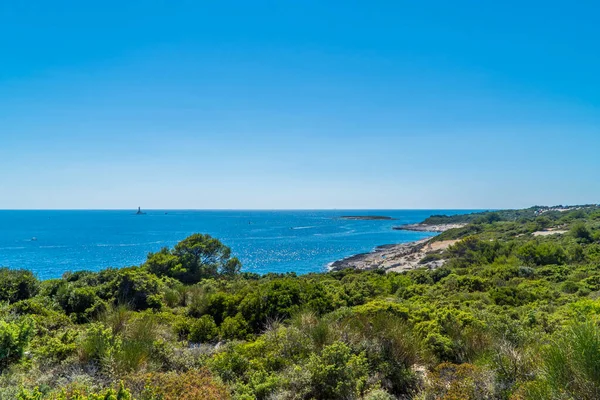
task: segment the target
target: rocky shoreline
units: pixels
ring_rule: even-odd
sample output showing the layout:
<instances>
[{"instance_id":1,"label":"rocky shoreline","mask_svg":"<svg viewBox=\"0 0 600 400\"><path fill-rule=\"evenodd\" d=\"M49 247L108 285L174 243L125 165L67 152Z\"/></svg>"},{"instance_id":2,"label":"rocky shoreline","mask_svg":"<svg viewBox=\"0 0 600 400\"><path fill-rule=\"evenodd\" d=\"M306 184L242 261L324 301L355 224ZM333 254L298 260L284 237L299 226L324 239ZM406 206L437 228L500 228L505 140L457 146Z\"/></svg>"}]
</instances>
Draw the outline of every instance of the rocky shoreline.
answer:
<instances>
[{"instance_id":1,"label":"rocky shoreline","mask_svg":"<svg viewBox=\"0 0 600 400\"><path fill-rule=\"evenodd\" d=\"M356 216L344 216L338 217L339 219L350 220L394 220L396 219L388 216L367 215L361 216L363 215L358 215Z\"/></svg>"},{"instance_id":2,"label":"rocky shoreline","mask_svg":"<svg viewBox=\"0 0 600 400\"><path fill-rule=\"evenodd\" d=\"M416 268L437 268L443 265L445 261L439 255L450 246L456 242L455 240L439 241L432 241L433 237L407 243L385 245L377 247L373 252L357 254L334 262L329 266L329 271L337 271L349 268L365 270L380 269L398 272ZM448 224L438 225L416 224L397 226L393 229L400 230L406 230L422 232L443 232L450 229L461 228L466 224Z\"/></svg>"},{"instance_id":3,"label":"rocky shoreline","mask_svg":"<svg viewBox=\"0 0 600 400\"><path fill-rule=\"evenodd\" d=\"M462 228L468 224L463 223L441 224L434 225L418 223L419 224L409 224L393 227L392 229L396 230L400 230L422 232L434 232L439 233L444 232L451 229Z\"/></svg>"},{"instance_id":4,"label":"rocky shoreline","mask_svg":"<svg viewBox=\"0 0 600 400\"><path fill-rule=\"evenodd\" d=\"M358 254L332 263L329 268L332 271L337 271L349 268L365 270L382 269L389 271L399 272L411 269L420 268L428 268L433 269L441 266L446 262L440 256L443 251L456 242L456 240L440 241L432 241L432 237L413 242L391 245L379 246L373 252Z\"/></svg>"}]
</instances>

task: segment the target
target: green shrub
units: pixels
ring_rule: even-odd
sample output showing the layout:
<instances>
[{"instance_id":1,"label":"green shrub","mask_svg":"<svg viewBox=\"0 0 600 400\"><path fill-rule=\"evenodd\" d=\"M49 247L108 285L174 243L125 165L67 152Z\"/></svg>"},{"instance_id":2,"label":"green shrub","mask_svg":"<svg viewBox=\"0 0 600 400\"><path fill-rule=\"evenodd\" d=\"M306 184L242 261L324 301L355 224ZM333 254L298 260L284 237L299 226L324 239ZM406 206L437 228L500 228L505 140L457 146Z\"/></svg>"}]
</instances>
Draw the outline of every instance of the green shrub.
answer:
<instances>
[{"instance_id":1,"label":"green shrub","mask_svg":"<svg viewBox=\"0 0 600 400\"><path fill-rule=\"evenodd\" d=\"M367 387L368 373L368 362L364 354L353 354L351 348L342 342L337 342L325 347L320 355L312 354L308 361L307 368L310 374L311 393L315 398L324 399L340 399L353 398L362 395L365 391Z\"/></svg>"},{"instance_id":2,"label":"green shrub","mask_svg":"<svg viewBox=\"0 0 600 400\"><path fill-rule=\"evenodd\" d=\"M136 399L143 400L195 400L199 399L214 400L226 400L230 398L226 388L221 384L215 381L208 371L204 370L194 370L181 373L170 372L166 373L152 373L133 375L128 378L131 387L142 387L138 392Z\"/></svg>"},{"instance_id":3,"label":"green shrub","mask_svg":"<svg viewBox=\"0 0 600 400\"><path fill-rule=\"evenodd\" d=\"M553 343L545 348L542 354L543 365L542 369L543 373L542 379L554 398L561 398L565 395L569 398L584 400L600 399L600 330L597 325L592 322L584 322L572 326L557 335Z\"/></svg>"},{"instance_id":4,"label":"green shrub","mask_svg":"<svg viewBox=\"0 0 600 400\"><path fill-rule=\"evenodd\" d=\"M424 344L426 348L430 351L433 356L439 360L451 360L455 359L455 353L454 344L452 339L437 332L430 332L424 340Z\"/></svg>"},{"instance_id":5,"label":"green shrub","mask_svg":"<svg viewBox=\"0 0 600 400\"><path fill-rule=\"evenodd\" d=\"M561 288L563 292L571 294L576 293L579 289L580 288L578 283L573 281L568 280L563 283Z\"/></svg>"},{"instance_id":6,"label":"green shrub","mask_svg":"<svg viewBox=\"0 0 600 400\"><path fill-rule=\"evenodd\" d=\"M5 301L11 303L28 299L36 295L39 289L39 283L31 271L25 270L14 270L7 268L0 268L0 302Z\"/></svg>"},{"instance_id":7,"label":"green shrub","mask_svg":"<svg viewBox=\"0 0 600 400\"><path fill-rule=\"evenodd\" d=\"M438 253L429 253L419 261L419 264L426 264L430 262L441 260L443 259L442 255Z\"/></svg>"},{"instance_id":8,"label":"green shrub","mask_svg":"<svg viewBox=\"0 0 600 400\"><path fill-rule=\"evenodd\" d=\"M17 362L22 358L24 351L32 337L34 332L33 324L29 321L11 323L0 320L0 372L11 364Z\"/></svg>"},{"instance_id":9,"label":"green shrub","mask_svg":"<svg viewBox=\"0 0 600 400\"><path fill-rule=\"evenodd\" d=\"M190 326L189 331L188 340L192 342L199 343L207 342L212 340L216 338L218 334L218 329L212 317L208 315L205 315L200 318L194 321Z\"/></svg>"},{"instance_id":10,"label":"green shrub","mask_svg":"<svg viewBox=\"0 0 600 400\"><path fill-rule=\"evenodd\" d=\"M152 357L155 352L157 343L159 327L155 319L152 315L145 315L128 324L115 347L113 355L114 364L119 372L135 372L148 365L153 361Z\"/></svg>"},{"instance_id":11,"label":"green shrub","mask_svg":"<svg viewBox=\"0 0 600 400\"><path fill-rule=\"evenodd\" d=\"M380 377L380 385L393 394L400 396L411 394L416 388L418 383L411 367L421 360L421 352L420 339L416 337L407 321L406 317L390 312L380 312L374 314L353 316L344 322L344 330L352 340L353 346L363 351L368 360L370 371Z\"/></svg>"},{"instance_id":12,"label":"green shrub","mask_svg":"<svg viewBox=\"0 0 600 400\"><path fill-rule=\"evenodd\" d=\"M306 300L305 287L296 279L284 278L267 282L246 295L239 305L239 309L251 327L255 332L261 330L269 320L282 319L286 319L299 310L302 305ZM233 310L229 310L228 314L232 315ZM326 304L321 308L327 308ZM314 303L318 302L313 298Z\"/></svg>"},{"instance_id":13,"label":"green shrub","mask_svg":"<svg viewBox=\"0 0 600 400\"><path fill-rule=\"evenodd\" d=\"M516 307L521 305L526 304L535 300L535 296L531 293L523 289L516 287L499 287L494 289L490 292L490 296L496 304Z\"/></svg>"},{"instance_id":14,"label":"green shrub","mask_svg":"<svg viewBox=\"0 0 600 400\"><path fill-rule=\"evenodd\" d=\"M232 382L246 373L250 368L250 361L235 347L230 347L225 351L219 352L210 360L209 365L212 372L221 377L226 382Z\"/></svg>"},{"instance_id":15,"label":"green shrub","mask_svg":"<svg viewBox=\"0 0 600 400\"><path fill-rule=\"evenodd\" d=\"M593 241L593 237L592 233L589 229L584 222L577 222L572 226L570 230L570 234L576 239L581 242L585 243L589 243Z\"/></svg>"},{"instance_id":16,"label":"green shrub","mask_svg":"<svg viewBox=\"0 0 600 400\"><path fill-rule=\"evenodd\" d=\"M494 399L494 386L493 377L486 371L479 367L469 364L464 364L458 365L447 363L442 363L435 368L429 376L424 395L424 400L473 400Z\"/></svg>"},{"instance_id":17,"label":"green shrub","mask_svg":"<svg viewBox=\"0 0 600 400\"><path fill-rule=\"evenodd\" d=\"M248 324L239 312L235 317L227 317L223 322L220 327L220 336L224 339L245 339L248 334Z\"/></svg>"},{"instance_id":18,"label":"green shrub","mask_svg":"<svg viewBox=\"0 0 600 400\"><path fill-rule=\"evenodd\" d=\"M95 400L133 400L130 391L126 389L121 382L118 389L114 390L111 388L98 392L92 391L85 387L80 387L76 385L72 385L65 388L58 393L52 394L46 396L37 387L32 391L22 389L18 395L17 400Z\"/></svg>"},{"instance_id":19,"label":"green shrub","mask_svg":"<svg viewBox=\"0 0 600 400\"><path fill-rule=\"evenodd\" d=\"M123 269L118 272L115 280L110 284L110 288L118 303L125 305L134 310L157 309L161 309L163 305L162 300L162 294L163 284L156 276L140 268L129 268Z\"/></svg>"},{"instance_id":20,"label":"green shrub","mask_svg":"<svg viewBox=\"0 0 600 400\"><path fill-rule=\"evenodd\" d=\"M77 341L78 333L73 330L65 330L61 332L59 332L54 336L45 336L39 340L35 341L35 353L44 359L44 362L58 362L66 360L70 356L76 353L77 349Z\"/></svg>"},{"instance_id":21,"label":"green shrub","mask_svg":"<svg viewBox=\"0 0 600 400\"><path fill-rule=\"evenodd\" d=\"M394 400L397 398L381 389L375 389L365 394L364 399L365 400Z\"/></svg>"},{"instance_id":22,"label":"green shrub","mask_svg":"<svg viewBox=\"0 0 600 400\"><path fill-rule=\"evenodd\" d=\"M134 314L126 305L121 304L113 306L101 315L101 320L105 326L109 327L114 334L120 334L125 330L128 323Z\"/></svg>"},{"instance_id":23,"label":"green shrub","mask_svg":"<svg viewBox=\"0 0 600 400\"><path fill-rule=\"evenodd\" d=\"M482 240L474 236L469 236L447 248L448 255L453 258L453 263L458 267L464 267L486 263L491 263L498 254L499 246L498 242L491 243Z\"/></svg>"},{"instance_id":24,"label":"green shrub","mask_svg":"<svg viewBox=\"0 0 600 400\"><path fill-rule=\"evenodd\" d=\"M407 307L394 302L379 300L375 300L359 306L352 307L353 312L359 315L374 316L382 314L386 317L398 317L404 320L408 320L409 315L409 311Z\"/></svg>"},{"instance_id":25,"label":"green shrub","mask_svg":"<svg viewBox=\"0 0 600 400\"><path fill-rule=\"evenodd\" d=\"M595 291L600 290L600 275L594 275L584 279L582 282L590 288L590 289Z\"/></svg>"},{"instance_id":26,"label":"green shrub","mask_svg":"<svg viewBox=\"0 0 600 400\"><path fill-rule=\"evenodd\" d=\"M462 291L474 292L481 291L486 291L490 284L488 280L478 277L474 276L458 276L457 281L458 289Z\"/></svg>"},{"instance_id":27,"label":"green shrub","mask_svg":"<svg viewBox=\"0 0 600 400\"><path fill-rule=\"evenodd\" d=\"M112 330L99 323L92 323L87 329L83 335L78 347L79 355L80 360L84 362L93 361L103 363L110 360L115 350L116 340L112 333Z\"/></svg>"},{"instance_id":28,"label":"green shrub","mask_svg":"<svg viewBox=\"0 0 600 400\"><path fill-rule=\"evenodd\" d=\"M560 265L565 263L568 259L567 255L561 246L550 242L537 243L533 242L528 242L520 248L517 252L518 257L524 262L530 265Z\"/></svg>"},{"instance_id":29,"label":"green shrub","mask_svg":"<svg viewBox=\"0 0 600 400\"><path fill-rule=\"evenodd\" d=\"M306 338L312 343L313 348L320 350L325 346L333 341L336 336L335 328L329 321L324 318L319 318L314 312L308 311L304 311L294 316L291 322L293 327L294 327Z\"/></svg>"},{"instance_id":30,"label":"green shrub","mask_svg":"<svg viewBox=\"0 0 600 400\"><path fill-rule=\"evenodd\" d=\"M181 291L176 289L167 289L164 293L164 299L167 306L173 308L183 304L183 295Z\"/></svg>"},{"instance_id":31,"label":"green shrub","mask_svg":"<svg viewBox=\"0 0 600 400\"><path fill-rule=\"evenodd\" d=\"M567 251L570 262L575 263L580 263L585 261L586 260L586 256L585 251L582 245L578 244L575 244L568 247Z\"/></svg>"},{"instance_id":32,"label":"green shrub","mask_svg":"<svg viewBox=\"0 0 600 400\"><path fill-rule=\"evenodd\" d=\"M95 318L106 310L106 303L98 296L96 288L88 287L78 287L71 283L67 283L59 287L56 294L56 299L59 304L67 315L73 315L74 320L80 323L89 321Z\"/></svg>"}]
</instances>

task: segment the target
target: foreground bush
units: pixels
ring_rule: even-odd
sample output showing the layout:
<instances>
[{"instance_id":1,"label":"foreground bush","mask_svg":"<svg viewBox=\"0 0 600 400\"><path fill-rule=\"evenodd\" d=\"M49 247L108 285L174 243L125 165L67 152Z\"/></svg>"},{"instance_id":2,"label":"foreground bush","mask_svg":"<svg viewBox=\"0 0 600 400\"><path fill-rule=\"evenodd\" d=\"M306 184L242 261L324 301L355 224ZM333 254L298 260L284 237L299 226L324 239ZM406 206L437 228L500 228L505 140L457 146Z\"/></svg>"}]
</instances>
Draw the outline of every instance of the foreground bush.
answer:
<instances>
[{"instance_id":1,"label":"foreground bush","mask_svg":"<svg viewBox=\"0 0 600 400\"><path fill-rule=\"evenodd\" d=\"M433 270L423 268L400 273L352 270L299 276L292 274L237 274L237 263L216 239L197 234L174 247L150 256L145 266L69 273L58 279L38 283L27 273L1 270L8 282L0 291L0 399L15 400L22 386L22 399L126 399L128 395L137 400L234 398L238 400L362 400L421 399L567 400L600 398L600 336L594 323L600 315L600 219L587 217L588 210L576 216L548 212L541 218L532 211L522 210L485 217L446 236L460 241L436 255L446 265ZM534 237L530 233L541 228L571 230L571 234ZM585 230L573 225L584 220Z\"/></svg>"},{"instance_id":2,"label":"foreground bush","mask_svg":"<svg viewBox=\"0 0 600 400\"><path fill-rule=\"evenodd\" d=\"M493 377L486 371L476 366L469 364L465 364L457 365L448 363L444 363L439 365L429 374L427 386L424 395L425 400L478 400L491 399L495 398Z\"/></svg>"},{"instance_id":3,"label":"foreground bush","mask_svg":"<svg viewBox=\"0 0 600 400\"><path fill-rule=\"evenodd\" d=\"M33 325L28 321L24 321L20 323L10 323L0 320L0 372L11 364L20 360L23 356L25 349L33 335Z\"/></svg>"},{"instance_id":4,"label":"foreground bush","mask_svg":"<svg viewBox=\"0 0 600 400\"><path fill-rule=\"evenodd\" d=\"M22 390L17 397L17 400L134 400L129 391L121 383L116 391L110 388L103 391L97 392L91 391L84 387L80 387L76 385L66 388L57 393L44 394L38 387L32 391Z\"/></svg>"},{"instance_id":5,"label":"foreground bush","mask_svg":"<svg viewBox=\"0 0 600 400\"><path fill-rule=\"evenodd\" d=\"M575 325L558 334L555 340L542 351L541 356L543 362L541 375L539 380L526 386L524 397L528 399L546 399L551 400L570 399L587 400L600 399L600 328L594 322L583 322Z\"/></svg>"},{"instance_id":6,"label":"foreground bush","mask_svg":"<svg viewBox=\"0 0 600 400\"><path fill-rule=\"evenodd\" d=\"M335 399L354 398L364 393L367 387L368 373L368 363L364 354L353 354L351 348L342 342L336 342L331 345L324 348L321 355L312 355L308 362L307 369L310 373L311 387L311 391L314 398L323 399Z\"/></svg>"},{"instance_id":7,"label":"foreground bush","mask_svg":"<svg viewBox=\"0 0 600 400\"><path fill-rule=\"evenodd\" d=\"M34 296L39 291L39 283L31 271L25 270L13 270L6 268L0 268L0 302L6 301L10 303L28 299Z\"/></svg>"},{"instance_id":8,"label":"foreground bush","mask_svg":"<svg viewBox=\"0 0 600 400\"><path fill-rule=\"evenodd\" d=\"M198 400L202 399L211 400L224 400L230 398L228 392L223 385L216 383L208 371L202 370L196 370L183 373L151 373L132 376L128 378L128 385L137 395L136 399L143 400Z\"/></svg>"}]
</instances>

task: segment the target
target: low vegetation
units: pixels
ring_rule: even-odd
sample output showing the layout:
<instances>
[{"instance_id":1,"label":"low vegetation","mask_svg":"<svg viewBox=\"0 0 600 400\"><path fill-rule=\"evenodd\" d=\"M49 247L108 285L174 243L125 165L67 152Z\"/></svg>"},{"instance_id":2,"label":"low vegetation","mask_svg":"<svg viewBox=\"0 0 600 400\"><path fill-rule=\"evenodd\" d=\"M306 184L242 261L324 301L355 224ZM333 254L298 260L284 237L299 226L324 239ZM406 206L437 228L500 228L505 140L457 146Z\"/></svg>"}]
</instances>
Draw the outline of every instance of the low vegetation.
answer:
<instances>
[{"instance_id":1,"label":"low vegetation","mask_svg":"<svg viewBox=\"0 0 600 400\"><path fill-rule=\"evenodd\" d=\"M600 235L600 208L587 206L574 209L535 209L479 213L464 217L432 216L432 223L456 222L460 218L469 225L440 234L435 240L459 239L439 256L445 266L433 270L417 269L401 273L350 270L301 276L269 274L262 276L240 272L240 263L223 244L207 235L193 235L173 247L149 255L144 265L126 268L67 273L60 279L39 281L28 271L0 269L0 399L40 400L153 399L505 399L600 399ZM534 236L540 231L557 233Z\"/></svg>"}]
</instances>

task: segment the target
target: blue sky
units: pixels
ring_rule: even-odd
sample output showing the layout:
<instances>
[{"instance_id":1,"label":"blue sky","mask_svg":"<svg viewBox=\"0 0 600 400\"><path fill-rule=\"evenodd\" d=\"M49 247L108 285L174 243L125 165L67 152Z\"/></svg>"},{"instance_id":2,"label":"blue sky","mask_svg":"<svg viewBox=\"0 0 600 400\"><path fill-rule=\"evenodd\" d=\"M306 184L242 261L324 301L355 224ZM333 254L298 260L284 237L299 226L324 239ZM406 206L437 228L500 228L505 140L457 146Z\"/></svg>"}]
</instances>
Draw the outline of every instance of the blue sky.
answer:
<instances>
[{"instance_id":1,"label":"blue sky","mask_svg":"<svg viewBox=\"0 0 600 400\"><path fill-rule=\"evenodd\" d=\"M283 1L111 1L33 1L0 3L0 208L223 208L495 208L600 202L600 187L598 183L600 139L600 4L592 1L563 2L545 1Z\"/></svg>"}]
</instances>

